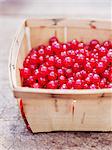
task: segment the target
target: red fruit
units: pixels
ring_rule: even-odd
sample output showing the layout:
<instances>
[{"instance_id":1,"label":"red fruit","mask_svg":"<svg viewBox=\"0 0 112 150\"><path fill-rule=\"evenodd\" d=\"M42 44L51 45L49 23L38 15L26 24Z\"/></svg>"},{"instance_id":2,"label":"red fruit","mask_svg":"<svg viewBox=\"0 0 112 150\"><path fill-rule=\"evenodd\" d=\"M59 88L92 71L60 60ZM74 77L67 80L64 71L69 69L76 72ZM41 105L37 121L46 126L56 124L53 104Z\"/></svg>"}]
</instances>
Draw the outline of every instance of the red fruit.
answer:
<instances>
[{"instance_id":1,"label":"red fruit","mask_svg":"<svg viewBox=\"0 0 112 150\"><path fill-rule=\"evenodd\" d=\"M62 66L62 60L60 58L55 60L55 65L57 68L61 68Z\"/></svg>"},{"instance_id":2,"label":"red fruit","mask_svg":"<svg viewBox=\"0 0 112 150\"><path fill-rule=\"evenodd\" d=\"M104 72L102 74L103 77L108 79L109 77L109 70L104 70Z\"/></svg>"},{"instance_id":3,"label":"red fruit","mask_svg":"<svg viewBox=\"0 0 112 150\"><path fill-rule=\"evenodd\" d=\"M77 79L75 82L74 87L76 89L81 89L83 85L82 80L81 79Z\"/></svg>"},{"instance_id":4,"label":"red fruit","mask_svg":"<svg viewBox=\"0 0 112 150\"><path fill-rule=\"evenodd\" d=\"M97 86L95 84L91 84L90 87L90 89L97 89Z\"/></svg>"},{"instance_id":5,"label":"red fruit","mask_svg":"<svg viewBox=\"0 0 112 150\"><path fill-rule=\"evenodd\" d=\"M39 48L37 52L38 56L45 56L45 49L43 48Z\"/></svg>"},{"instance_id":6,"label":"red fruit","mask_svg":"<svg viewBox=\"0 0 112 150\"><path fill-rule=\"evenodd\" d=\"M78 63L75 63L73 66L73 72L76 72L80 71L80 67Z\"/></svg>"},{"instance_id":7,"label":"red fruit","mask_svg":"<svg viewBox=\"0 0 112 150\"><path fill-rule=\"evenodd\" d=\"M57 78L57 73L53 71L51 71L48 75L48 80L56 80Z\"/></svg>"},{"instance_id":8,"label":"red fruit","mask_svg":"<svg viewBox=\"0 0 112 150\"><path fill-rule=\"evenodd\" d=\"M30 63L33 64L37 64L37 55L36 54L32 54L31 56L30 54Z\"/></svg>"},{"instance_id":9,"label":"red fruit","mask_svg":"<svg viewBox=\"0 0 112 150\"><path fill-rule=\"evenodd\" d=\"M87 76L87 72L85 70L81 70L80 72L82 79L85 79Z\"/></svg>"},{"instance_id":10,"label":"red fruit","mask_svg":"<svg viewBox=\"0 0 112 150\"><path fill-rule=\"evenodd\" d=\"M105 66L103 62L98 62L97 66L96 67L96 71L98 74L103 73L104 69L105 71Z\"/></svg>"},{"instance_id":11,"label":"red fruit","mask_svg":"<svg viewBox=\"0 0 112 150\"><path fill-rule=\"evenodd\" d=\"M103 44L104 47L108 49L110 49L112 45L112 43L109 41L104 41Z\"/></svg>"},{"instance_id":12,"label":"red fruit","mask_svg":"<svg viewBox=\"0 0 112 150\"><path fill-rule=\"evenodd\" d=\"M89 89L89 87L87 83L86 82L83 86L83 89Z\"/></svg>"},{"instance_id":13,"label":"red fruit","mask_svg":"<svg viewBox=\"0 0 112 150\"><path fill-rule=\"evenodd\" d=\"M49 45L47 46L46 47L45 51L46 55L53 55L53 51L51 46Z\"/></svg>"},{"instance_id":14,"label":"red fruit","mask_svg":"<svg viewBox=\"0 0 112 150\"><path fill-rule=\"evenodd\" d=\"M74 39L75 40L70 41L69 43L70 45L68 46L72 49L77 49L78 47L79 42L78 41Z\"/></svg>"},{"instance_id":15,"label":"red fruit","mask_svg":"<svg viewBox=\"0 0 112 150\"><path fill-rule=\"evenodd\" d=\"M37 63L40 64L44 63L44 57L43 56L39 56L37 59Z\"/></svg>"},{"instance_id":16,"label":"red fruit","mask_svg":"<svg viewBox=\"0 0 112 150\"><path fill-rule=\"evenodd\" d=\"M47 84L47 79L44 77L40 77L42 76L38 77L38 81L39 85L44 86Z\"/></svg>"},{"instance_id":17,"label":"red fruit","mask_svg":"<svg viewBox=\"0 0 112 150\"><path fill-rule=\"evenodd\" d=\"M35 71L34 69L33 75L36 80L40 77L40 74L38 69L36 69Z\"/></svg>"},{"instance_id":18,"label":"red fruit","mask_svg":"<svg viewBox=\"0 0 112 150\"><path fill-rule=\"evenodd\" d=\"M58 83L57 82L53 80L54 81L49 81L47 85L47 88L50 89L57 89L58 87Z\"/></svg>"},{"instance_id":19,"label":"red fruit","mask_svg":"<svg viewBox=\"0 0 112 150\"><path fill-rule=\"evenodd\" d=\"M34 88L40 88L42 87L38 84L40 83L35 83L31 86Z\"/></svg>"},{"instance_id":20,"label":"red fruit","mask_svg":"<svg viewBox=\"0 0 112 150\"><path fill-rule=\"evenodd\" d=\"M61 44L60 44L56 42L52 43L52 49L54 53L58 55L59 54L61 53L62 47L61 49Z\"/></svg>"},{"instance_id":21,"label":"red fruit","mask_svg":"<svg viewBox=\"0 0 112 150\"><path fill-rule=\"evenodd\" d=\"M62 51L60 54L60 58L63 59L66 57L67 57L67 52L66 51Z\"/></svg>"},{"instance_id":22,"label":"red fruit","mask_svg":"<svg viewBox=\"0 0 112 150\"><path fill-rule=\"evenodd\" d=\"M54 71L56 71L55 67L53 66L49 66L48 69L49 72Z\"/></svg>"},{"instance_id":23,"label":"red fruit","mask_svg":"<svg viewBox=\"0 0 112 150\"><path fill-rule=\"evenodd\" d=\"M71 79L67 80L66 84L68 89L72 89L74 85L75 81L73 80L69 80Z\"/></svg>"},{"instance_id":24,"label":"red fruit","mask_svg":"<svg viewBox=\"0 0 112 150\"><path fill-rule=\"evenodd\" d=\"M35 79L34 76L29 76L29 78L27 78L27 82L29 86L31 86L35 83Z\"/></svg>"},{"instance_id":25,"label":"red fruit","mask_svg":"<svg viewBox=\"0 0 112 150\"><path fill-rule=\"evenodd\" d=\"M53 66L55 64L55 60L54 56L49 56L51 57L46 58L46 62L51 66Z\"/></svg>"},{"instance_id":26,"label":"red fruit","mask_svg":"<svg viewBox=\"0 0 112 150\"><path fill-rule=\"evenodd\" d=\"M62 69L58 69L57 72L58 77L59 76L64 75L64 70Z\"/></svg>"},{"instance_id":27,"label":"red fruit","mask_svg":"<svg viewBox=\"0 0 112 150\"><path fill-rule=\"evenodd\" d=\"M82 64L85 62L85 56L82 54L77 54L77 63Z\"/></svg>"},{"instance_id":28,"label":"red fruit","mask_svg":"<svg viewBox=\"0 0 112 150\"><path fill-rule=\"evenodd\" d=\"M112 49L110 49L107 54L107 56L109 60L110 63L112 63L112 50L111 52Z\"/></svg>"},{"instance_id":29,"label":"red fruit","mask_svg":"<svg viewBox=\"0 0 112 150\"><path fill-rule=\"evenodd\" d=\"M62 75L58 77L59 84L61 85L66 83L66 77Z\"/></svg>"},{"instance_id":30,"label":"red fruit","mask_svg":"<svg viewBox=\"0 0 112 150\"><path fill-rule=\"evenodd\" d=\"M106 55L107 53L107 48L106 48L102 46L102 47L99 48L99 52L98 52L100 57L102 57Z\"/></svg>"},{"instance_id":31,"label":"red fruit","mask_svg":"<svg viewBox=\"0 0 112 150\"><path fill-rule=\"evenodd\" d=\"M108 57L107 56L103 56L101 59L101 63L102 62L106 65L108 65L109 61Z\"/></svg>"},{"instance_id":32,"label":"red fruit","mask_svg":"<svg viewBox=\"0 0 112 150\"><path fill-rule=\"evenodd\" d=\"M67 85L66 84L62 84L60 87L60 89L67 89Z\"/></svg>"},{"instance_id":33,"label":"red fruit","mask_svg":"<svg viewBox=\"0 0 112 150\"><path fill-rule=\"evenodd\" d=\"M48 68L45 66L43 65L39 67L39 72L42 77L44 77L48 75Z\"/></svg>"},{"instance_id":34,"label":"red fruit","mask_svg":"<svg viewBox=\"0 0 112 150\"><path fill-rule=\"evenodd\" d=\"M85 80L86 84L91 84L92 83L91 79L92 78L88 76L88 77L85 78Z\"/></svg>"},{"instance_id":35,"label":"red fruit","mask_svg":"<svg viewBox=\"0 0 112 150\"><path fill-rule=\"evenodd\" d=\"M87 72L92 72L93 69L91 63L89 62L87 62L84 67Z\"/></svg>"},{"instance_id":36,"label":"red fruit","mask_svg":"<svg viewBox=\"0 0 112 150\"><path fill-rule=\"evenodd\" d=\"M112 81L112 74L109 74L109 79L108 79L111 83Z\"/></svg>"},{"instance_id":37,"label":"red fruit","mask_svg":"<svg viewBox=\"0 0 112 150\"><path fill-rule=\"evenodd\" d=\"M94 39L90 41L90 46L92 49L95 48L96 45L99 44L99 41L95 39Z\"/></svg>"},{"instance_id":38,"label":"red fruit","mask_svg":"<svg viewBox=\"0 0 112 150\"><path fill-rule=\"evenodd\" d=\"M92 78L92 83L94 83L98 84L100 81L100 76L98 74L94 74Z\"/></svg>"},{"instance_id":39,"label":"red fruit","mask_svg":"<svg viewBox=\"0 0 112 150\"><path fill-rule=\"evenodd\" d=\"M72 66L73 65L72 58L70 57L65 57L63 61L63 66L67 68Z\"/></svg>"},{"instance_id":40,"label":"red fruit","mask_svg":"<svg viewBox=\"0 0 112 150\"><path fill-rule=\"evenodd\" d=\"M24 69L20 69L20 76L25 79L29 78L31 74L31 72L29 68L22 68Z\"/></svg>"},{"instance_id":41,"label":"red fruit","mask_svg":"<svg viewBox=\"0 0 112 150\"><path fill-rule=\"evenodd\" d=\"M58 39L54 36L50 38L49 41L49 45L51 45L55 42L58 42Z\"/></svg>"},{"instance_id":42,"label":"red fruit","mask_svg":"<svg viewBox=\"0 0 112 150\"><path fill-rule=\"evenodd\" d=\"M69 77L73 76L73 72L71 68L70 70L69 68L65 70L65 74L68 78Z\"/></svg>"},{"instance_id":43,"label":"red fruit","mask_svg":"<svg viewBox=\"0 0 112 150\"><path fill-rule=\"evenodd\" d=\"M78 43L78 49L83 49L85 45L83 42L79 42L81 43Z\"/></svg>"},{"instance_id":44,"label":"red fruit","mask_svg":"<svg viewBox=\"0 0 112 150\"><path fill-rule=\"evenodd\" d=\"M75 54L74 50L68 50L67 53L68 56L72 58L75 58Z\"/></svg>"},{"instance_id":45,"label":"red fruit","mask_svg":"<svg viewBox=\"0 0 112 150\"><path fill-rule=\"evenodd\" d=\"M75 75L75 78L78 79L82 79L82 77L81 72L77 72Z\"/></svg>"},{"instance_id":46,"label":"red fruit","mask_svg":"<svg viewBox=\"0 0 112 150\"><path fill-rule=\"evenodd\" d=\"M105 88L106 83L106 81L107 83L106 78L102 78L99 84L100 89L101 88Z\"/></svg>"},{"instance_id":47,"label":"red fruit","mask_svg":"<svg viewBox=\"0 0 112 150\"><path fill-rule=\"evenodd\" d=\"M29 71L33 72L37 67L37 65L35 64L31 64L31 66L30 64L28 68L31 70Z\"/></svg>"},{"instance_id":48,"label":"red fruit","mask_svg":"<svg viewBox=\"0 0 112 150\"><path fill-rule=\"evenodd\" d=\"M92 57L90 60L91 66L94 67L96 66L96 59Z\"/></svg>"},{"instance_id":49,"label":"red fruit","mask_svg":"<svg viewBox=\"0 0 112 150\"><path fill-rule=\"evenodd\" d=\"M63 44L62 45L62 52L65 51L69 50L68 49L68 45L65 43Z\"/></svg>"},{"instance_id":50,"label":"red fruit","mask_svg":"<svg viewBox=\"0 0 112 150\"><path fill-rule=\"evenodd\" d=\"M108 86L108 88L112 88L112 83L109 83Z\"/></svg>"},{"instance_id":51,"label":"red fruit","mask_svg":"<svg viewBox=\"0 0 112 150\"><path fill-rule=\"evenodd\" d=\"M23 67L28 68L30 65L30 59L28 58L26 58L23 63Z\"/></svg>"}]
</instances>

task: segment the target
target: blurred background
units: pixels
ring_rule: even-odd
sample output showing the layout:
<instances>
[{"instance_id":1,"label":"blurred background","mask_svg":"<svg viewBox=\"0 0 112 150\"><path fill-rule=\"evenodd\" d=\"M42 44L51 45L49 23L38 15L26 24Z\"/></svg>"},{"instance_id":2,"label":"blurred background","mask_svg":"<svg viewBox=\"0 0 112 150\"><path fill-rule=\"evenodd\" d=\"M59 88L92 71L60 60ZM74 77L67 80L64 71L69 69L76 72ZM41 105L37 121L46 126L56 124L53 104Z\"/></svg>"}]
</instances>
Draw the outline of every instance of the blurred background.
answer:
<instances>
[{"instance_id":1,"label":"blurred background","mask_svg":"<svg viewBox=\"0 0 112 150\"><path fill-rule=\"evenodd\" d=\"M112 8L111 10L112 4L112 0L0 0L0 14L2 15L21 16L43 16L45 17L50 16L71 16L83 18L94 18L109 19L111 18Z\"/></svg>"}]
</instances>

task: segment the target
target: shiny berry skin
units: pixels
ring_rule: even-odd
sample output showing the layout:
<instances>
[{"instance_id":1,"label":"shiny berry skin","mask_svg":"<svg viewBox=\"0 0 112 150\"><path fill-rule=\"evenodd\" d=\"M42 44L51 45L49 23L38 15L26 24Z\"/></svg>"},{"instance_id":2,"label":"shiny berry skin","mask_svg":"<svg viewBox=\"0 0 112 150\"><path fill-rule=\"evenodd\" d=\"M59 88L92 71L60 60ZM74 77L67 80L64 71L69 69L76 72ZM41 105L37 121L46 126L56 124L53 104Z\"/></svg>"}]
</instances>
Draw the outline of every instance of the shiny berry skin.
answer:
<instances>
[{"instance_id":1,"label":"shiny berry skin","mask_svg":"<svg viewBox=\"0 0 112 150\"><path fill-rule=\"evenodd\" d=\"M112 74L109 74L109 81L112 82Z\"/></svg>"},{"instance_id":2,"label":"shiny berry skin","mask_svg":"<svg viewBox=\"0 0 112 150\"><path fill-rule=\"evenodd\" d=\"M86 63L84 69L85 67L85 71L90 72L93 70L92 66L90 62L88 62Z\"/></svg>"},{"instance_id":3,"label":"shiny berry skin","mask_svg":"<svg viewBox=\"0 0 112 150\"><path fill-rule=\"evenodd\" d=\"M26 58L23 63L23 65L26 69L27 68L30 66L30 58Z\"/></svg>"},{"instance_id":4,"label":"shiny berry skin","mask_svg":"<svg viewBox=\"0 0 112 150\"><path fill-rule=\"evenodd\" d=\"M29 68L22 68L24 69L20 69L20 76L25 79L29 78L31 74L31 72Z\"/></svg>"},{"instance_id":5,"label":"shiny berry skin","mask_svg":"<svg viewBox=\"0 0 112 150\"><path fill-rule=\"evenodd\" d=\"M85 79L87 76L88 75L86 71L85 70L81 70L80 72L82 79Z\"/></svg>"},{"instance_id":6,"label":"shiny berry skin","mask_svg":"<svg viewBox=\"0 0 112 150\"><path fill-rule=\"evenodd\" d=\"M106 78L102 78L99 84L100 89L101 88L105 88L106 82L107 82Z\"/></svg>"},{"instance_id":7,"label":"shiny berry skin","mask_svg":"<svg viewBox=\"0 0 112 150\"><path fill-rule=\"evenodd\" d=\"M42 87L46 85L47 81L48 80L44 77L41 77L41 75L38 79L39 86L40 84Z\"/></svg>"},{"instance_id":8,"label":"shiny berry skin","mask_svg":"<svg viewBox=\"0 0 112 150\"><path fill-rule=\"evenodd\" d=\"M112 83L109 83L108 86L108 88L112 88Z\"/></svg>"},{"instance_id":9,"label":"shiny berry skin","mask_svg":"<svg viewBox=\"0 0 112 150\"><path fill-rule=\"evenodd\" d=\"M49 41L49 45L51 45L55 42L58 42L58 39L54 36L50 38Z\"/></svg>"},{"instance_id":10,"label":"shiny berry skin","mask_svg":"<svg viewBox=\"0 0 112 150\"><path fill-rule=\"evenodd\" d=\"M42 87L38 84L40 83L35 83L31 86L34 88L40 88Z\"/></svg>"},{"instance_id":11,"label":"shiny berry skin","mask_svg":"<svg viewBox=\"0 0 112 150\"><path fill-rule=\"evenodd\" d=\"M62 84L60 87L60 89L67 89L67 85L66 84Z\"/></svg>"},{"instance_id":12,"label":"shiny berry skin","mask_svg":"<svg viewBox=\"0 0 112 150\"><path fill-rule=\"evenodd\" d=\"M33 75L36 80L40 77L40 73L38 69L36 69L35 71L34 69Z\"/></svg>"},{"instance_id":13,"label":"shiny berry skin","mask_svg":"<svg viewBox=\"0 0 112 150\"><path fill-rule=\"evenodd\" d=\"M50 89L57 89L58 88L58 84L54 79L53 81L49 81L47 84L47 88Z\"/></svg>"},{"instance_id":14,"label":"shiny berry skin","mask_svg":"<svg viewBox=\"0 0 112 150\"><path fill-rule=\"evenodd\" d=\"M59 84L61 85L66 83L66 77L62 75L58 77Z\"/></svg>"},{"instance_id":15,"label":"shiny berry skin","mask_svg":"<svg viewBox=\"0 0 112 150\"><path fill-rule=\"evenodd\" d=\"M83 49L85 45L83 42L79 42L81 43L78 43L78 49Z\"/></svg>"},{"instance_id":16,"label":"shiny berry skin","mask_svg":"<svg viewBox=\"0 0 112 150\"><path fill-rule=\"evenodd\" d=\"M37 63L40 64L44 63L44 57L43 56L39 56L37 59Z\"/></svg>"},{"instance_id":17,"label":"shiny berry skin","mask_svg":"<svg viewBox=\"0 0 112 150\"><path fill-rule=\"evenodd\" d=\"M102 46L102 47L99 48L99 56L102 57L106 55L107 53L107 48L106 48Z\"/></svg>"},{"instance_id":18,"label":"shiny berry skin","mask_svg":"<svg viewBox=\"0 0 112 150\"><path fill-rule=\"evenodd\" d=\"M70 57L65 57L63 61L63 66L67 68L71 67L73 65L72 58Z\"/></svg>"},{"instance_id":19,"label":"shiny berry skin","mask_svg":"<svg viewBox=\"0 0 112 150\"><path fill-rule=\"evenodd\" d=\"M55 60L54 56L49 56L51 57L46 58L47 63L51 66L53 66L55 64Z\"/></svg>"},{"instance_id":20,"label":"shiny berry skin","mask_svg":"<svg viewBox=\"0 0 112 150\"><path fill-rule=\"evenodd\" d=\"M77 57L77 61L79 64L83 64L85 61L85 56L82 54L78 54Z\"/></svg>"},{"instance_id":21,"label":"shiny berry skin","mask_svg":"<svg viewBox=\"0 0 112 150\"><path fill-rule=\"evenodd\" d=\"M75 82L74 87L76 89L81 89L83 85L82 80L81 79L77 79Z\"/></svg>"},{"instance_id":22,"label":"shiny berry skin","mask_svg":"<svg viewBox=\"0 0 112 150\"><path fill-rule=\"evenodd\" d=\"M107 54L107 56L109 60L110 63L112 63L112 53L111 49L110 49Z\"/></svg>"},{"instance_id":23,"label":"shiny berry skin","mask_svg":"<svg viewBox=\"0 0 112 150\"><path fill-rule=\"evenodd\" d=\"M63 43L62 46L62 52L65 51L69 50L68 49L68 45L65 43Z\"/></svg>"},{"instance_id":24,"label":"shiny berry skin","mask_svg":"<svg viewBox=\"0 0 112 150\"><path fill-rule=\"evenodd\" d=\"M54 71L56 71L56 68L53 66L49 66L48 69L49 72Z\"/></svg>"},{"instance_id":25,"label":"shiny berry skin","mask_svg":"<svg viewBox=\"0 0 112 150\"><path fill-rule=\"evenodd\" d=\"M55 54L60 54L61 52L61 45L59 43L55 42L52 44L52 49Z\"/></svg>"},{"instance_id":26,"label":"shiny berry skin","mask_svg":"<svg viewBox=\"0 0 112 150\"><path fill-rule=\"evenodd\" d=\"M97 89L97 86L95 84L91 84L89 88L92 89Z\"/></svg>"},{"instance_id":27,"label":"shiny berry skin","mask_svg":"<svg viewBox=\"0 0 112 150\"><path fill-rule=\"evenodd\" d=\"M98 84L100 81L100 76L98 74L94 74L92 78L92 83L94 83Z\"/></svg>"},{"instance_id":28,"label":"shiny berry skin","mask_svg":"<svg viewBox=\"0 0 112 150\"><path fill-rule=\"evenodd\" d=\"M30 63L33 64L37 64L37 55L36 54L32 54L30 57Z\"/></svg>"},{"instance_id":29,"label":"shiny berry skin","mask_svg":"<svg viewBox=\"0 0 112 150\"><path fill-rule=\"evenodd\" d=\"M78 41L74 39L75 40L70 41L69 43L70 45L69 44L70 49L77 49L78 47L79 42Z\"/></svg>"},{"instance_id":30,"label":"shiny berry skin","mask_svg":"<svg viewBox=\"0 0 112 150\"><path fill-rule=\"evenodd\" d=\"M72 69L68 68L65 70L65 73L66 77L70 77L73 76L73 72Z\"/></svg>"},{"instance_id":31,"label":"shiny berry skin","mask_svg":"<svg viewBox=\"0 0 112 150\"><path fill-rule=\"evenodd\" d=\"M58 69L57 71L57 75L60 76L65 74L65 71L62 69Z\"/></svg>"},{"instance_id":32,"label":"shiny berry skin","mask_svg":"<svg viewBox=\"0 0 112 150\"><path fill-rule=\"evenodd\" d=\"M39 67L39 72L42 77L44 77L48 75L48 68L45 66L43 65Z\"/></svg>"},{"instance_id":33,"label":"shiny berry skin","mask_svg":"<svg viewBox=\"0 0 112 150\"><path fill-rule=\"evenodd\" d=\"M78 63L74 63L73 67L73 71L76 72L80 71L80 67Z\"/></svg>"},{"instance_id":34,"label":"shiny berry skin","mask_svg":"<svg viewBox=\"0 0 112 150\"><path fill-rule=\"evenodd\" d=\"M109 49L112 48L112 43L109 41L104 41L103 44L104 47Z\"/></svg>"},{"instance_id":35,"label":"shiny berry skin","mask_svg":"<svg viewBox=\"0 0 112 150\"><path fill-rule=\"evenodd\" d=\"M82 77L81 72L77 72L75 75L75 78L73 79L82 79Z\"/></svg>"},{"instance_id":36,"label":"shiny berry skin","mask_svg":"<svg viewBox=\"0 0 112 150\"><path fill-rule=\"evenodd\" d=\"M96 67L96 71L98 74L103 73L104 69L105 71L105 66L103 62L98 62L97 66Z\"/></svg>"},{"instance_id":37,"label":"shiny berry skin","mask_svg":"<svg viewBox=\"0 0 112 150\"><path fill-rule=\"evenodd\" d=\"M38 57L39 56L45 56L45 49L41 48L37 50Z\"/></svg>"},{"instance_id":38,"label":"shiny berry skin","mask_svg":"<svg viewBox=\"0 0 112 150\"><path fill-rule=\"evenodd\" d=\"M96 59L95 58L91 58L90 61L91 66L94 67L96 66Z\"/></svg>"},{"instance_id":39,"label":"shiny berry skin","mask_svg":"<svg viewBox=\"0 0 112 150\"><path fill-rule=\"evenodd\" d=\"M29 78L27 78L27 82L29 86L31 86L35 83L35 79L34 76L29 76Z\"/></svg>"},{"instance_id":40,"label":"shiny berry skin","mask_svg":"<svg viewBox=\"0 0 112 150\"><path fill-rule=\"evenodd\" d=\"M83 89L89 89L89 86L86 82L83 86Z\"/></svg>"},{"instance_id":41,"label":"shiny berry skin","mask_svg":"<svg viewBox=\"0 0 112 150\"><path fill-rule=\"evenodd\" d=\"M104 72L102 74L103 77L108 79L109 77L109 70L104 70Z\"/></svg>"},{"instance_id":42,"label":"shiny berry skin","mask_svg":"<svg viewBox=\"0 0 112 150\"><path fill-rule=\"evenodd\" d=\"M51 46L49 44L47 47L46 45L45 54L48 55L53 55L53 51Z\"/></svg>"},{"instance_id":43,"label":"shiny berry skin","mask_svg":"<svg viewBox=\"0 0 112 150\"><path fill-rule=\"evenodd\" d=\"M75 54L74 50L68 50L67 53L68 56L72 58L75 58Z\"/></svg>"},{"instance_id":44,"label":"shiny berry skin","mask_svg":"<svg viewBox=\"0 0 112 150\"><path fill-rule=\"evenodd\" d=\"M101 63L102 62L106 65L108 65L109 61L108 57L107 56L103 56L101 59Z\"/></svg>"},{"instance_id":45,"label":"shiny berry skin","mask_svg":"<svg viewBox=\"0 0 112 150\"><path fill-rule=\"evenodd\" d=\"M56 80L57 78L57 73L53 71L51 71L48 75L48 80Z\"/></svg>"},{"instance_id":46,"label":"shiny berry skin","mask_svg":"<svg viewBox=\"0 0 112 150\"><path fill-rule=\"evenodd\" d=\"M96 45L99 44L99 41L95 39L94 39L90 41L90 46L92 49L95 48Z\"/></svg>"},{"instance_id":47,"label":"shiny berry skin","mask_svg":"<svg viewBox=\"0 0 112 150\"><path fill-rule=\"evenodd\" d=\"M61 68L62 66L62 60L60 58L55 60L55 65L57 68Z\"/></svg>"},{"instance_id":48,"label":"shiny berry skin","mask_svg":"<svg viewBox=\"0 0 112 150\"><path fill-rule=\"evenodd\" d=\"M92 77L87 76L85 79L86 84L88 84L88 85L92 83L91 78Z\"/></svg>"},{"instance_id":49,"label":"shiny berry skin","mask_svg":"<svg viewBox=\"0 0 112 150\"><path fill-rule=\"evenodd\" d=\"M74 80L69 80L71 79L67 80L66 84L68 89L73 89L75 82Z\"/></svg>"}]
</instances>

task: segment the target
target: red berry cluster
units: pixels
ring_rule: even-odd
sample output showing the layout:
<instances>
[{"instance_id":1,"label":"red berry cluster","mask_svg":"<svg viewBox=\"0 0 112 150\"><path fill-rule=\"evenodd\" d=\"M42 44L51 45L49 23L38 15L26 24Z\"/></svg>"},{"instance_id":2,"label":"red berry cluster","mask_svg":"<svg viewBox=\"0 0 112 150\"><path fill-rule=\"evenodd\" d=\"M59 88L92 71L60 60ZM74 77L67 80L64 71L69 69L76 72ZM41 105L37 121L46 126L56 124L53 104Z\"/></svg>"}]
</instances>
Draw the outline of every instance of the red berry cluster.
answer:
<instances>
[{"instance_id":1,"label":"red berry cluster","mask_svg":"<svg viewBox=\"0 0 112 150\"><path fill-rule=\"evenodd\" d=\"M49 41L49 45L41 45L36 48L33 48L26 57L23 63L23 69L20 69L20 74L23 82L23 86L28 87L38 88L59 89L89 89L108 88L112 88L112 42L110 41L105 41L102 43L95 39L90 41L88 44L74 40L71 41L66 43L60 43L56 37L52 37Z\"/></svg>"}]
</instances>

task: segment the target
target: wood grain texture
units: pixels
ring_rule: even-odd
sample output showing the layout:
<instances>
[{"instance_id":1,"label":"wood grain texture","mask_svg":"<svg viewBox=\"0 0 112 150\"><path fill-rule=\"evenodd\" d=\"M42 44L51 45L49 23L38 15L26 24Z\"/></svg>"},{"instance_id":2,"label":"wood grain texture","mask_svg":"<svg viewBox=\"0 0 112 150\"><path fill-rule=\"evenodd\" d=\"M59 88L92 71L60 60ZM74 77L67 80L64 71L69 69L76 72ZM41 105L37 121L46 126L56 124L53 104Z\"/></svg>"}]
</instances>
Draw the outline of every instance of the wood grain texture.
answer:
<instances>
[{"instance_id":1,"label":"wood grain texture","mask_svg":"<svg viewBox=\"0 0 112 150\"><path fill-rule=\"evenodd\" d=\"M57 90L47 89L37 89L21 87L18 85L21 85L21 80L15 80L15 70L16 72L16 76L20 76L19 73L19 69L26 54L26 46L28 42L25 39L26 30L21 30L20 34L18 35L14 45L15 46L18 40L20 47L13 48L14 52L12 55L12 59L18 48L19 52L17 55L18 60L16 63L16 59L10 61L11 66L10 70L10 74L12 78L13 91L16 98L22 98L24 110L29 124L33 132L38 132L61 131L112 131L112 89L107 89L85 90L63 90L55 89ZM111 26L111 22L94 21L95 28L93 29L90 24L93 21L87 20L72 20L54 19L48 20L28 19L23 25L23 29L27 27L30 29L30 37L31 47L34 47L42 43L46 44L49 38L55 34L60 35L60 40L61 38L63 43L65 39L70 40L75 38L79 40L83 40L87 42L93 38L98 38L101 42L107 39L112 40L112 31L109 27ZM22 33L23 37L20 41L17 39L21 37ZM12 64L16 66L16 70L12 65ZM66 35L65 32L65 27L66 29Z\"/></svg>"}]
</instances>

